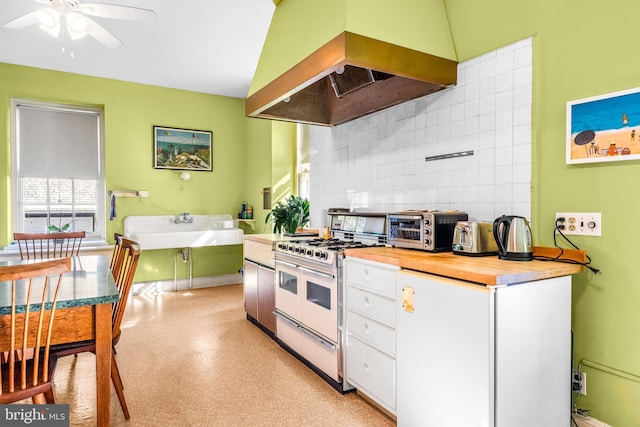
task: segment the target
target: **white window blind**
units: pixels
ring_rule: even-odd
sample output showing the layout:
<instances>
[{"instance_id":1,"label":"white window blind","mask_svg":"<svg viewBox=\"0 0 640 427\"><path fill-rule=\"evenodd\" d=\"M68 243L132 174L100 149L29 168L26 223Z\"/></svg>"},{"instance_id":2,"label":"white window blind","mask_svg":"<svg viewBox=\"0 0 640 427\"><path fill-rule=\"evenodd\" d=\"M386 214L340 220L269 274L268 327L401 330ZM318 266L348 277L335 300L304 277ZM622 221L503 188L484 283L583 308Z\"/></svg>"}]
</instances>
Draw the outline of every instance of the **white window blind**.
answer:
<instances>
[{"instance_id":1,"label":"white window blind","mask_svg":"<svg viewBox=\"0 0 640 427\"><path fill-rule=\"evenodd\" d=\"M13 232L37 233L61 229L87 232L84 244L94 244L105 240L106 220L104 161L103 110L99 108L58 104L22 99L11 99L12 178Z\"/></svg>"},{"instance_id":2,"label":"white window blind","mask_svg":"<svg viewBox=\"0 0 640 427\"><path fill-rule=\"evenodd\" d=\"M97 112L46 108L40 108L36 106L19 104L17 109L18 137L20 142L18 155L20 171L22 177L52 178L100 179L99 123L99 116Z\"/></svg>"}]
</instances>

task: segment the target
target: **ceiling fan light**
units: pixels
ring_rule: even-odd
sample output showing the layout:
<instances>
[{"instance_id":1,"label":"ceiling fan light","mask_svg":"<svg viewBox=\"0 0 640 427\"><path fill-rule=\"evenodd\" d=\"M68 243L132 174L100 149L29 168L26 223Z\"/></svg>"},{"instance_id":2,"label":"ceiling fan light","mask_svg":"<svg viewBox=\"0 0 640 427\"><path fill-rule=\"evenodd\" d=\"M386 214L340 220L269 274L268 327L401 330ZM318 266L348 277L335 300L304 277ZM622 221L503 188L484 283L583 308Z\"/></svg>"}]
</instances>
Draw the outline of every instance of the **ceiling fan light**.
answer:
<instances>
[{"instance_id":1,"label":"ceiling fan light","mask_svg":"<svg viewBox=\"0 0 640 427\"><path fill-rule=\"evenodd\" d=\"M58 37L60 32L61 26L60 19L60 15L57 11L50 9L42 9L38 14L38 19L40 23L40 28L46 33L53 37Z\"/></svg>"},{"instance_id":2,"label":"ceiling fan light","mask_svg":"<svg viewBox=\"0 0 640 427\"><path fill-rule=\"evenodd\" d=\"M86 19L81 15L70 13L64 15L65 25L71 39L76 40L83 38L87 35L87 28L88 24Z\"/></svg>"},{"instance_id":3,"label":"ceiling fan light","mask_svg":"<svg viewBox=\"0 0 640 427\"><path fill-rule=\"evenodd\" d=\"M60 17L58 13L51 9L44 9L39 11L38 15L38 19L41 25L45 27L52 28L56 26L59 22Z\"/></svg>"},{"instance_id":4,"label":"ceiling fan light","mask_svg":"<svg viewBox=\"0 0 640 427\"><path fill-rule=\"evenodd\" d=\"M66 17L67 26L70 32L81 33L86 33L87 28L88 24L86 19L82 15L74 14L68 14Z\"/></svg>"}]
</instances>

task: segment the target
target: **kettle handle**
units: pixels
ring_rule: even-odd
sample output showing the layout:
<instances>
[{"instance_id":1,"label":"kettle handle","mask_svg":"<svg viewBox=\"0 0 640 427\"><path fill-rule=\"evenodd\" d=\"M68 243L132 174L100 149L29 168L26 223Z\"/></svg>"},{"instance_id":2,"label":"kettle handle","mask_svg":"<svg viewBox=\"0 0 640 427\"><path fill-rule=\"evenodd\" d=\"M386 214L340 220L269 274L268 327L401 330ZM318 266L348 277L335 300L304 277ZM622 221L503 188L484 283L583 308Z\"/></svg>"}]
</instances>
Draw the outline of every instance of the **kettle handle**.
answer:
<instances>
[{"instance_id":1,"label":"kettle handle","mask_svg":"<svg viewBox=\"0 0 640 427\"><path fill-rule=\"evenodd\" d=\"M493 234L498 247L498 253L503 256L506 255L506 245L504 241L504 237L508 234L506 232L507 228L511 223L511 217L503 215L495 220L493 224ZM503 224L507 225L500 230L500 226Z\"/></svg>"}]
</instances>

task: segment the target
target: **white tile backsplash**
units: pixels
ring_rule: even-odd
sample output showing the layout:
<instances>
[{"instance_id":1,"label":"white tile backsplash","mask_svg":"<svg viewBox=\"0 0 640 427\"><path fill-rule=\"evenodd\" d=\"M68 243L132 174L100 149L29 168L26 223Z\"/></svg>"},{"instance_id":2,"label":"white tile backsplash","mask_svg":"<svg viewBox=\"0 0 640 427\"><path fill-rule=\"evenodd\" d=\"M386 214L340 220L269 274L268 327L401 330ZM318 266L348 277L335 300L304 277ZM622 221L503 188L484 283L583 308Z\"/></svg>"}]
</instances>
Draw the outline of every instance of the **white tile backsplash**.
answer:
<instances>
[{"instance_id":1,"label":"white tile backsplash","mask_svg":"<svg viewBox=\"0 0 640 427\"><path fill-rule=\"evenodd\" d=\"M311 226L316 227L327 225L326 208L337 207L379 212L392 212L407 209L460 209L469 213L471 219L490 221L505 213L531 217L531 153L532 39L526 39L458 65L458 82L456 86L434 94L401 104L333 128L311 126L309 132L311 152ZM456 152L473 149L474 156L425 162L425 157Z\"/></svg>"}]
</instances>

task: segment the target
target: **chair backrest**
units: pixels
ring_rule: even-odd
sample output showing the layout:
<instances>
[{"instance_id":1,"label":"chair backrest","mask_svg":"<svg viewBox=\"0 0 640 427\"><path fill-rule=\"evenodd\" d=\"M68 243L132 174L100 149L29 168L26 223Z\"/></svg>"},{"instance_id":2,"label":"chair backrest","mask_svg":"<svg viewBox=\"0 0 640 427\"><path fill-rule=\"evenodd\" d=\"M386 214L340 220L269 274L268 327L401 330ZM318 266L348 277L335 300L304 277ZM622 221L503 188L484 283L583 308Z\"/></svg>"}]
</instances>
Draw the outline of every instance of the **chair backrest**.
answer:
<instances>
[{"instance_id":1,"label":"chair backrest","mask_svg":"<svg viewBox=\"0 0 640 427\"><path fill-rule=\"evenodd\" d=\"M110 269L115 278L115 276L117 271L119 271L125 254L125 251L122 244L122 240L126 237L123 235L118 233L114 233L115 244L110 263Z\"/></svg>"},{"instance_id":2,"label":"chair backrest","mask_svg":"<svg viewBox=\"0 0 640 427\"><path fill-rule=\"evenodd\" d=\"M4 387L0 386L0 402L6 403L32 397L32 391L44 383L49 382L49 350L54 323L54 316L59 293L62 275L70 270L71 262L70 258L61 258L53 260L25 264L0 267L0 288L2 292L11 295L11 314L0 319L0 347L5 353L7 359L0 367L0 377L6 379ZM33 354L32 368L27 370L27 358L22 355ZM49 304L47 300L53 294L53 301Z\"/></svg>"},{"instance_id":3,"label":"chair backrest","mask_svg":"<svg viewBox=\"0 0 640 427\"><path fill-rule=\"evenodd\" d=\"M116 238L116 247L114 250L114 256L121 259L112 271L119 293L119 300L113 305L112 316L112 333L114 338L118 337L120 332L120 327L138 263L141 252L139 244L121 236Z\"/></svg>"},{"instance_id":4,"label":"chair backrest","mask_svg":"<svg viewBox=\"0 0 640 427\"><path fill-rule=\"evenodd\" d=\"M18 242L21 259L25 260L36 259L59 258L78 256L81 243L86 233L83 231L79 232L38 233L14 233L13 238Z\"/></svg>"}]
</instances>

